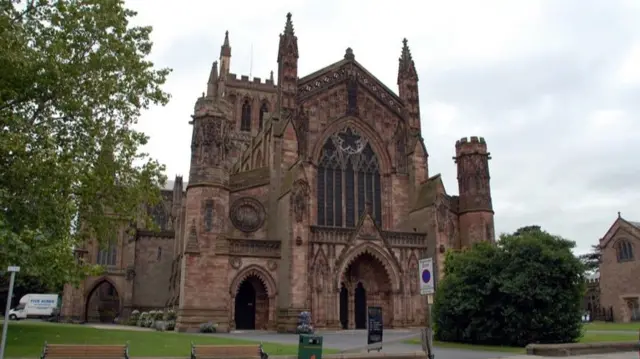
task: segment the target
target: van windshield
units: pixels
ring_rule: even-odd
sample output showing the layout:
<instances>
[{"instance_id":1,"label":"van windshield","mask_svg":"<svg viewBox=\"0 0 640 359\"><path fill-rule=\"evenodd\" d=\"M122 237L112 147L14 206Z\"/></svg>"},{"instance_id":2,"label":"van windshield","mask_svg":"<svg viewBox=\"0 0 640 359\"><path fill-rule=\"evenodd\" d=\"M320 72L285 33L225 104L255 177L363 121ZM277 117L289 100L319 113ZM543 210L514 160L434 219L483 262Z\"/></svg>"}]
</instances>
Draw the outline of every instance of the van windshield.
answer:
<instances>
[{"instance_id":1,"label":"van windshield","mask_svg":"<svg viewBox=\"0 0 640 359\"><path fill-rule=\"evenodd\" d=\"M25 304L23 303L21 303L17 305L14 309L15 310L23 310L25 308Z\"/></svg>"}]
</instances>

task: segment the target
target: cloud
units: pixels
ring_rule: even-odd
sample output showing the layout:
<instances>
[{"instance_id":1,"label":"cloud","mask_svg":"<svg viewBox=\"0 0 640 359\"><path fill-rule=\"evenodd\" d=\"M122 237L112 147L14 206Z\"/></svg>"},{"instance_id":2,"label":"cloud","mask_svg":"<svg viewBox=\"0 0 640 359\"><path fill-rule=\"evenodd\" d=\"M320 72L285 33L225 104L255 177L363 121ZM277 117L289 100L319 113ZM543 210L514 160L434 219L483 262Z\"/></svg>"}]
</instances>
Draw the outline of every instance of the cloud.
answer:
<instances>
[{"instance_id":1,"label":"cloud","mask_svg":"<svg viewBox=\"0 0 640 359\"><path fill-rule=\"evenodd\" d=\"M285 14L291 10L299 43L301 76L341 59L347 46L353 48L356 58L390 88L396 89L397 62L403 37L407 37L419 73L423 136L429 152L431 174L442 173L449 193L457 193L455 167L451 159L456 139L477 134L486 137L492 155L491 170L497 232L508 232L533 223L577 242L579 252L587 250L608 228L620 210L627 219L640 219L640 209L635 205L640 198L640 159L639 122L640 99L640 4L634 0L517 0L394 1L370 0L365 7L360 2L283 0L268 2L253 0L222 2L194 0L180 2L127 0L127 4L139 12L136 23L154 26L154 62L174 69L166 88L174 97L168 106L147 111L138 126L152 137L146 150L167 165L168 175L188 174L191 130L188 122L196 97L203 92L212 62L217 59L225 30L229 30L232 49L231 72L267 78L276 67L278 36L284 26Z\"/></svg>"}]
</instances>

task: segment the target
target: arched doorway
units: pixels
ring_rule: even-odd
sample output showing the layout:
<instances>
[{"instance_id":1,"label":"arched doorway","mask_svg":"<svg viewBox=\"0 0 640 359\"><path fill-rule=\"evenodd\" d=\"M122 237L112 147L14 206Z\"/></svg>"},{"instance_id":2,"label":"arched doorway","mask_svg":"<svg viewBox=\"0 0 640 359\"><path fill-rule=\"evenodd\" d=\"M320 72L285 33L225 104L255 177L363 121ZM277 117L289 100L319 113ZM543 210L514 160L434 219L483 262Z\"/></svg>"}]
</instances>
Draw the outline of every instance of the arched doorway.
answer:
<instances>
[{"instance_id":1,"label":"arched doorway","mask_svg":"<svg viewBox=\"0 0 640 359\"><path fill-rule=\"evenodd\" d=\"M340 318L344 328L344 322L348 321L347 328L354 329L366 329L367 323L367 306L381 306L383 314L383 321L387 321L392 319L393 310L391 300L392 284L385 267L379 259L368 252L364 252L356 257L346 268L343 278L344 279L343 288L340 292Z\"/></svg>"},{"instance_id":2,"label":"arched doorway","mask_svg":"<svg viewBox=\"0 0 640 359\"><path fill-rule=\"evenodd\" d=\"M97 283L87 297L85 316L85 321L90 322L113 323L120 313L120 300L119 295L114 285L109 280L102 280Z\"/></svg>"},{"instance_id":3,"label":"arched doorway","mask_svg":"<svg viewBox=\"0 0 640 359\"><path fill-rule=\"evenodd\" d=\"M340 321L342 329L348 329L348 317L349 309L348 311L349 293L344 283L345 282L341 283L340 298Z\"/></svg>"},{"instance_id":4,"label":"arched doorway","mask_svg":"<svg viewBox=\"0 0 640 359\"><path fill-rule=\"evenodd\" d=\"M252 275L243 280L238 287L238 290L235 297L235 329L242 330L266 329L268 321L269 303L268 295L265 286L258 277Z\"/></svg>"},{"instance_id":5,"label":"arched doorway","mask_svg":"<svg viewBox=\"0 0 640 359\"><path fill-rule=\"evenodd\" d=\"M366 291L361 281L357 283L354 295L355 327L357 329L366 329L367 312L367 308Z\"/></svg>"}]
</instances>

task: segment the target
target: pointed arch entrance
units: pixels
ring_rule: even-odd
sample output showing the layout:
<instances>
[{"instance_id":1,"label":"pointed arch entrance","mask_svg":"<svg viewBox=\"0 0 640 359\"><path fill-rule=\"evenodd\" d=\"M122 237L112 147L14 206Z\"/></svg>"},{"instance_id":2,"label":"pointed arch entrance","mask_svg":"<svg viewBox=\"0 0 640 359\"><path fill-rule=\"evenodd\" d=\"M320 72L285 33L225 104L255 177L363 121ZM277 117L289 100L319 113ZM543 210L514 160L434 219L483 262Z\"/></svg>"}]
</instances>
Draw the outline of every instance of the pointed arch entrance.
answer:
<instances>
[{"instance_id":1,"label":"pointed arch entrance","mask_svg":"<svg viewBox=\"0 0 640 359\"><path fill-rule=\"evenodd\" d=\"M382 306L383 314L386 318L383 320L391 320L393 313L392 293L393 289L391 279L380 259L368 252L362 252L351 261L348 265L343 275L344 282L340 294L340 318L344 328L344 322L347 322L346 327L352 329L366 329L367 317L367 306Z\"/></svg>"},{"instance_id":2,"label":"pointed arch entrance","mask_svg":"<svg viewBox=\"0 0 640 359\"><path fill-rule=\"evenodd\" d=\"M266 271L258 266L252 265L241 271L236 277L232 283L231 288L233 312L232 318L234 329L241 330L267 329L271 320L270 314L274 305L275 293L275 283Z\"/></svg>"},{"instance_id":3,"label":"pointed arch entrance","mask_svg":"<svg viewBox=\"0 0 640 359\"><path fill-rule=\"evenodd\" d=\"M85 310L85 321L90 322L113 323L120 313L120 299L119 294L114 284L110 280L103 278L98 280L86 297Z\"/></svg>"}]
</instances>

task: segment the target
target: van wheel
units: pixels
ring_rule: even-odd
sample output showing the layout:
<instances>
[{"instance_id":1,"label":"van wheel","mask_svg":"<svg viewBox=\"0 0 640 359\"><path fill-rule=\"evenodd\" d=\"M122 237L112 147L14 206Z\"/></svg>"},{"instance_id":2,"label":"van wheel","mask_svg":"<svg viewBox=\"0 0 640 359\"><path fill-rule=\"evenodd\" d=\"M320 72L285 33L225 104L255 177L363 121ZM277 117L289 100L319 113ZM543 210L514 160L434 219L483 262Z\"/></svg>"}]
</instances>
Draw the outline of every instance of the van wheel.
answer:
<instances>
[{"instance_id":1,"label":"van wheel","mask_svg":"<svg viewBox=\"0 0 640 359\"><path fill-rule=\"evenodd\" d=\"M15 314L11 314L9 317L10 320L17 320L17 316Z\"/></svg>"}]
</instances>

